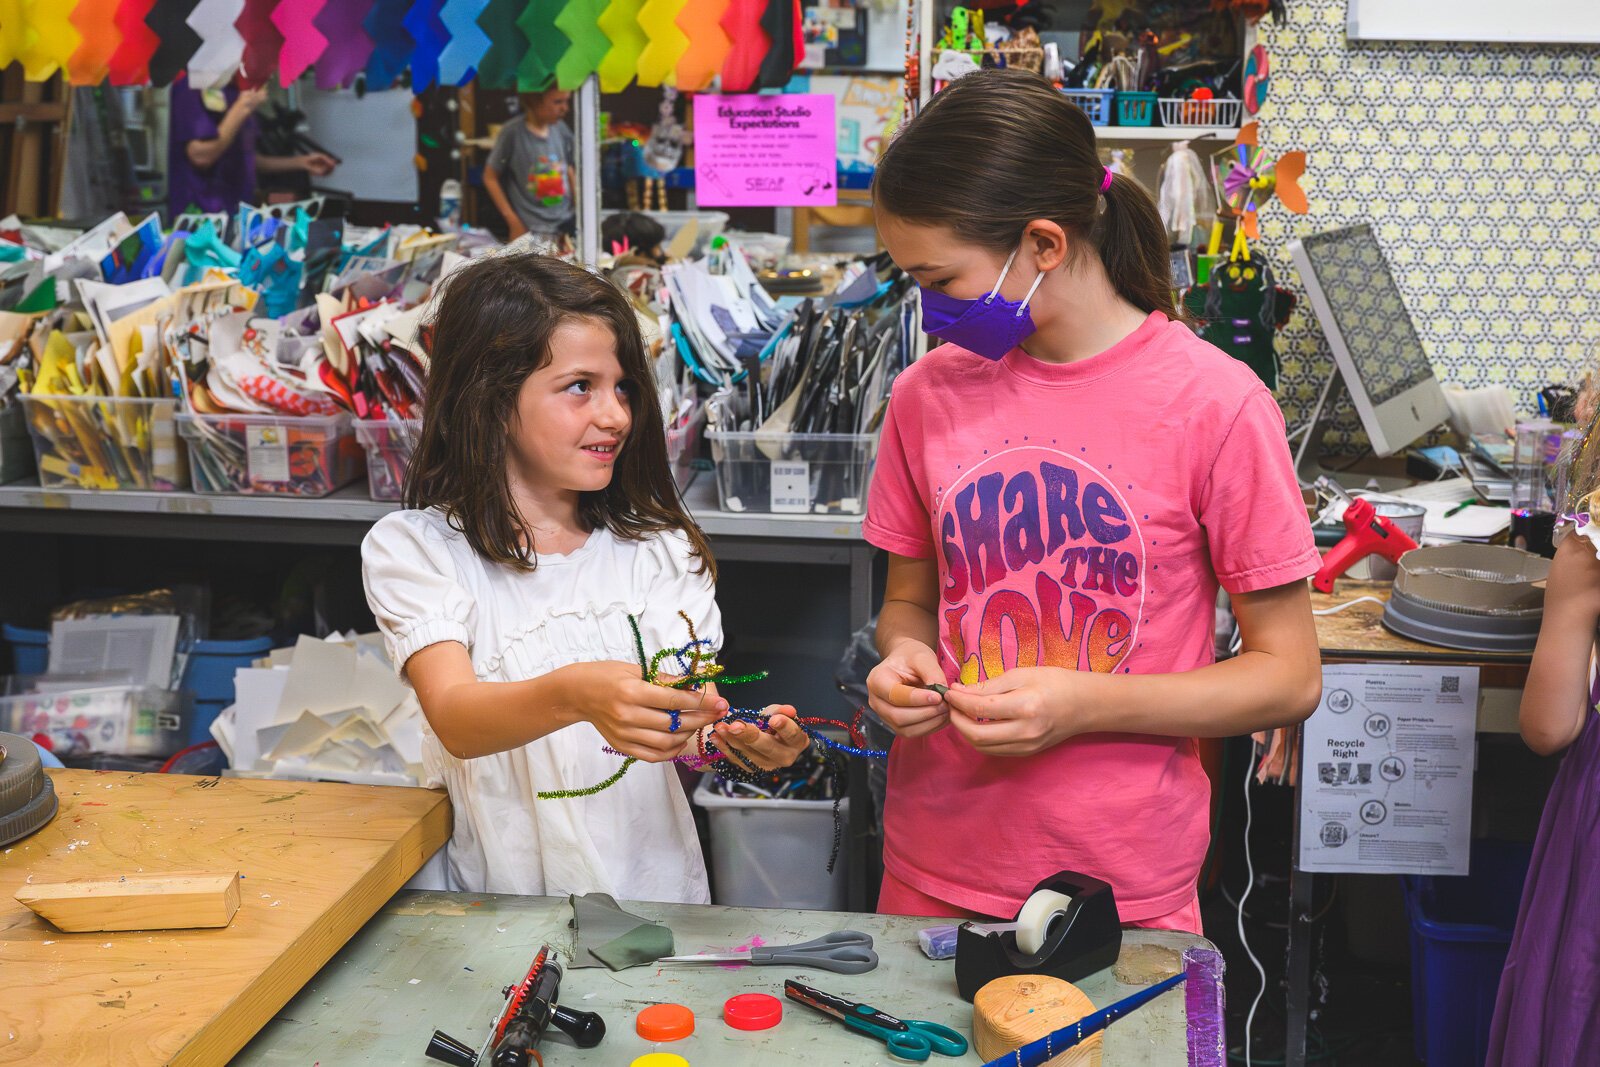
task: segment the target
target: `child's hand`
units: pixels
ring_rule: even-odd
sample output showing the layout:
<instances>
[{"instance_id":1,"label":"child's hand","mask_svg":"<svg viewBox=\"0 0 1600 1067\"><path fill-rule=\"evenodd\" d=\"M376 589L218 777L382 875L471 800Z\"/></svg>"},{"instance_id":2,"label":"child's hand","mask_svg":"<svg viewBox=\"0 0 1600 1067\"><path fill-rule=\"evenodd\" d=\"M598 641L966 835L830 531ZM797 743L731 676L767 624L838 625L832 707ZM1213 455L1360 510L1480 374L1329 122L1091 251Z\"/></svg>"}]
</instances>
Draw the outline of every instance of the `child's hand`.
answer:
<instances>
[{"instance_id":1,"label":"child's hand","mask_svg":"<svg viewBox=\"0 0 1600 1067\"><path fill-rule=\"evenodd\" d=\"M938 731L948 724L949 711L939 694L917 686L933 683L943 684L945 677L934 651L926 645L911 639L897 645L868 675L869 706L898 736L919 737Z\"/></svg>"},{"instance_id":2,"label":"child's hand","mask_svg":"<svg viewBox=\"0 0 1600 1067\"><path fill-rule=\"evenodd\" d=\"M764 731L754 724L736 721L714 725L709 741L719 750L748 769L773 770L791 765L810 745L810 737L793 718L796 709L787 705L770 705L762 711L767 717L769 729Z\"/></svg>"},{"instance_id":3,"label":"child's hand","mask_svg":"<svg viewBox=\"0 0 1600 1067\"><path fill-rule=\"evenodd\" d=\"M1077 672L1059 668L1024 668L1010 670L991 680L972 686L952 686L945 697L953 727L977 750L990 756L1028 756L1051 747L1084 730L1075 704Z\"/></svg>"},{"instance_id":4,"label":"child's hand","mask_svg":"<svg viewBox=\"0 0 1600 1067\"><path fill-rule=\"evenodd\" d=\"M725 716L729 704L713 691L675 690L641 680L638 666L614 661L575 664L565 669L567 690L578 717L592 723L614 750L650 762L664 762L680 755L699 729ZM680 712L679 730L670 732L672 708Z\"/></svg>"}]
</instances>

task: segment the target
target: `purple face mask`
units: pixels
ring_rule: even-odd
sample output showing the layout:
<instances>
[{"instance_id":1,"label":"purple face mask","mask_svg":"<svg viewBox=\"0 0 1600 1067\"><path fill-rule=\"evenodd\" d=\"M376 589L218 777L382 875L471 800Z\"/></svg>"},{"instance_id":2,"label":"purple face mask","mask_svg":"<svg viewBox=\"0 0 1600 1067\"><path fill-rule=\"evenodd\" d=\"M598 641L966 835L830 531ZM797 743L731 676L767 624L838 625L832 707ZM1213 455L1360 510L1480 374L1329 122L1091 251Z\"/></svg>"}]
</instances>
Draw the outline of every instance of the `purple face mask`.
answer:
<instances>
[{"instance_id":1,"label":"purple face mask","mask_svg":"<svg viewBox=\"0 0 1600 1067\"><path fill-rule=\"evenodd\" d=\"M924 331L996 362L1036 331L1028 310L1028 304L1043 279L1041 271L1020 305L998 295L1016 255L1015 250L1007 261L995 286L987 296L979 299L958 299L920 286Z\"/></svg>"}]
</instances>

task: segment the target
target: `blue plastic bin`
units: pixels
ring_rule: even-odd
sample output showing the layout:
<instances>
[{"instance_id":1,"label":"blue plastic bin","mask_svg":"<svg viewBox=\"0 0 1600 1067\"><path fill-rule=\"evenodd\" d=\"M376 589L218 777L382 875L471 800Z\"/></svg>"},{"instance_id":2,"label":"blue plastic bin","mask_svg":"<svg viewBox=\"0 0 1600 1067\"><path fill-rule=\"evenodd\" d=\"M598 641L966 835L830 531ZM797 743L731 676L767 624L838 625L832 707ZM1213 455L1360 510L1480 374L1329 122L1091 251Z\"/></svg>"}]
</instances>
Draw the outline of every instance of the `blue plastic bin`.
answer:
<instances>
[{"instance_id":1,"label":"blue plastic bin","mask_svg":"<svg viewBox=\"0 0 1600 1067\"><path fill-rule=\"evenodd\" d=\"M12 655L12 673L16 675L41 675L47 673L49 633L45 631L32 630L0 623L0 634L10 647Z\"/></svg>"},{"instance_id":2,"label":"blue plastic bin","mask_svg":"<svg viewBox=\"0 0 1600 1067\"><path fill-rule=\"evenodd\" d=\"M232 641L204 640L196 642L190 653L180 687L193 693L193 713L190 732L185 744L192 745L212 740L209 727L220 712L234 701L234 672L271 652L272 639L263 637ZM0 634L12 647L13 673L20 675L42 675L48 671L49 632L0 624Z\"/></svg>"},{"instance_id":3,"label":"blue plastic bin","mask_svg":"<svg viewBox=\"0 0 1600 1067\"><path fill-rule=\"evenodd\" d=\"M1093 126L1107 126L1111 124L1113 115L1113 102L1117 92L1109 89L1060 89L1067 99L1085 112Z\"/></svg>"},{"instance_id":4,"label":"blue plastic bin","mask_svg":"<svg viewBox=\"0 0 1600 1067\"><path fill-rule=\"evenodd\" d=\"M1531 853L1531 845L1482 840L1473 842L1469 875L1462 877L1403 876L1403 883L1411 933L1414 1052L1429 1067L1478 1067L1483 1064L1500 976L1508 953Z\"/></svg>"}]
</instances>

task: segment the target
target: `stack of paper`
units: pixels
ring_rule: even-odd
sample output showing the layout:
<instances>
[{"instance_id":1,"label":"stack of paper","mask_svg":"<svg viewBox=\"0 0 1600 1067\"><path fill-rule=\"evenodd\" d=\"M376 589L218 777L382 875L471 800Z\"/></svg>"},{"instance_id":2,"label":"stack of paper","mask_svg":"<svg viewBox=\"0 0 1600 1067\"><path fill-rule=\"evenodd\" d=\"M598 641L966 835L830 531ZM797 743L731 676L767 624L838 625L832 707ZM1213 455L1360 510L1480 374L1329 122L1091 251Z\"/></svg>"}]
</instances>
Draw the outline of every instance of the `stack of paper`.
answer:
<instances>
[{"instance_id":1,"label":"stack of paper","mask_svg":"<svg viewBox=\"0 0 1600 1067\"><path fill-rule=\"evenodd\" d=\"M241 776L341 781L365 784L417 785L421 780L421 709L410 689L397 680L377 635L333 637L323 641L303 635L293 649L277 649L263 667L240 669L235 676L235 703L222 711L210 729L227 756L233 772Z\"/></svg>"}]
</instances>

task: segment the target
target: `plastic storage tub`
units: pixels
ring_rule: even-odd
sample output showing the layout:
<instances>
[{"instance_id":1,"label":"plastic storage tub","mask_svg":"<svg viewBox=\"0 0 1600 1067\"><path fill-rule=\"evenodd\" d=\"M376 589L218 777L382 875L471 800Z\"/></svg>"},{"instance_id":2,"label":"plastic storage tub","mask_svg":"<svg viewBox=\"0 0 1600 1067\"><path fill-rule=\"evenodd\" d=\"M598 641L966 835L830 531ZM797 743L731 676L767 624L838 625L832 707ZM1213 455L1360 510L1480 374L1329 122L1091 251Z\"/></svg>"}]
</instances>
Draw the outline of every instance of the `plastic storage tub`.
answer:
<instances>
[{"instance_id":1,"label":"plastic storage tub","mask_svg":"<svg viewBox=\"0 0 1600 1067\"><path fill-rule=\"evenodd\" d=\"M1219 98L1204 100L1162 97L1158 99L1162 126L1229 129L1238 127L1242 103L1238 98Z\"/></svg>"},{"instance_id":2,"label":"plastic storage tub","mask_svg":"<svg viewBox=\"0 0 1600 1067\"><path fill-rule=\"evenodd\" d=\"M237 640L203 640L195 642L190 650L179 688L192 697L193 708L185 744L196 744L211 740L209 726L223 709L234 701L234 672L248 667L271 651L273 642L268 636ZM46 675L48 668L49 632L2 624L0 634L9 645L12 653L12 673L16 675Z\"/></svg>"},{"instance_id":3,"label":"plastic storage tub","mask_svg":"<svg viewBox=\"0 0 1600 1067\"><path fill-rule=\"evenodd\" d=\"M709 824L711 871L715 904L726 906L841 911L846 907L849 856L842 850L831 876L825 866L833 841L833 801L724 797L710 790L708 777L703 777L694 794L694 803L706 811ZM848 819L849 799L841 801L841 818Z\"/></svg>"},{"instance_id":4,"label":"plastic storage tub","mask_svg":"<svg viewBox=\"0 0 1600 1067\"><path fill-rule=\"evenodd\" d=\"M1156 114L1158 97L1155 92L1127 91L1117 93L1115 102L1116 106L1116 121L1118 126L1141 127L1153 126Z\"/></svg>"},{"instance_id":5,"label":"plastic storage tub","mask_svg":"<svg viewBox=\"0 0 1600 1067\"><path fill-rule=\"evenodd\" d=\"M702 435L706 425L706 413L702 404L687 424L680 428L668 430L666 436L669 463L676 483L680 490L686 489L696 475L695 462L699 454Z\"/></svg>"},{"instance_id":6,"label":"plastic storage tub","mask_svg":"<svg viewBox=\"0 0 1600 1067\"><path fill-rule=\"evenodd\" d=\"M863 514L876 447L877 435L777 435L754 432L719 432L707 430L717 474L720 507L725 511L767 513Z\"/></svg>"},{"instance_id":7,"label":"plastic storage tub","mask_svg":"<svg viewBox=\"0 0 1600 1067\"><path fill-rule=\"evenodd\" d=\"M1531 845L1480 840L1473 842L1469 876L1460 877L1403 876L1403 883L1410 930L1415 1055L1430 1067L1484 1063L1500 976L1506 960L1531 853Z\"/></svg>"},{"instance_id":8,"label":"plastic storage tub","mask_svg":"<svg viewBox=\"0 0 1600 1067\"><path fill-rule=\"evenodd\" d=\"M169 756L187 746L193 709L183 694L152 687L108 683L45 693L0 696L0 729L27 737L62 758L98 753L122 756Z\"/></svg>"},{"instance_id":9,"label":"plastic storage tub","mask_svg":"<svg viewBox=\"0 0 1600 1067\"><path fill-rule=\"evenodd\" d=\"M356 437L366 452L366 465L370 498L377 501L397 501L401 499L405 473L420 434L421 420L355 420Z\"/></svg>"},{"instance_id":10,"label":"plastic storage tub","mask_svg":"<svg viewBox=\"0 0 1600 1067\"><path fill-rule=\"evenodd\" d=\"M731 218L726 212L699 210L659 210L638 212L652 218L661 224L665 232L663 248L671 242L678 232L692 220L699 224L693 252L703 252L713 238L721 234ZM601 213L602 224L606 218L623 212L616 210L606 210Z\"/></svg>"},{"instance_id":11,"label":"plastic storage tub","mask_svg":"<svg viewBox=\"0 0 1600 1067\"><path fill-rule=\"evenodd\" d=\"M0 408L0 484L8 484L30 476L35 471L35 456L23 408L19 402L10 402Z\"/></svg>"},{"instance_id":12,"label":"plastic storage tub","mask_svg":"<svg viewBox=\"0 0 1600 1067\"><path fill-rule=\"evenodd\" d=\"M308 497L325 496L360 476L361 452L347 414L302 417L269 415L181 415L176 416L179 433L187 440L195 491L206 494L263 494Z\"/></svg>"},{"instance_id":13,"label":"plastic storage tub","mask_svg":"<svg viewBox=\"0 0 1600 1067\"><path fill-rule=\"evenodd\" d=\"M40 484L44 488L175 491L189 486L186 459L175 428L177 400L28 394L21 397L29 432L32 436Z\"/></svg>"},{"instance_id":14,"label":"plastic storage tub","mask_svg":"<svg viewBox=\"0 0 1600 1067\"><path fill-rule=\"evenodd\" d=\"M1111 124L1113 112L1113 102L1116 92L1110 89L1061 89L1062 94L1084 111L1094 126L1106 126Z\"/></svg>"},{"instance_id":15,"label":"plastic storage tub","mask_svg":"<svg viewBox=\"0 0 1600 1067\"><path fill-rule=\"evenodd\" d=\"M10 647L12 656L11 671L12 675L32 676L45 675L48 669L49 633L0 623L0 634Z\"/></svg>"}]
</instances>

